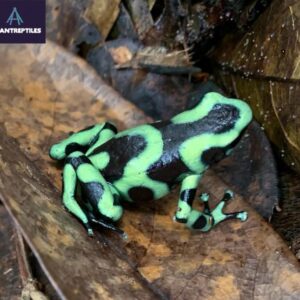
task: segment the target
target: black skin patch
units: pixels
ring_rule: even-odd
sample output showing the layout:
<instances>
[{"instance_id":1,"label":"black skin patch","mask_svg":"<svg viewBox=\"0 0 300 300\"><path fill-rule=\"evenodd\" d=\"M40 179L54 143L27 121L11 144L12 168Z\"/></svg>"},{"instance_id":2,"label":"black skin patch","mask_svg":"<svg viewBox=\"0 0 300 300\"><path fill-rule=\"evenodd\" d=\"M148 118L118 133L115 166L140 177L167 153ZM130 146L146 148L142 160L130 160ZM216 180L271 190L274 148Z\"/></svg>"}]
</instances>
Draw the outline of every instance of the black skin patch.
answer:
<instances>
[{"instance_id":1,"label":"black skin patch","mask_svg":"<svg viewBox=\"0 0 300 300\"><path fill-rule=\"evenodd\" d=\"M107 129L111 130L112 132L116 134L117 132L117 128L112 124L108 122L106 122L104 126L93 138L90 142L88 146L89 147L90 147L95 144L98 140L100 134L102 130ZM94 128L95 126L96 125L91 125L79 131L78 132L78 133L82 132L87 131ZM78 150L77 148L76 150ZM86 148L85 150L87 150Z\"/></svg>"},{"instance_id":2,"label":"black skin patch","mask_svg":"<svg viewBox=\"0 0 300 300\"><path fill-rule=\"evenodd\" d=\"M168 119L167 121L157 122L150 124L161 132L164 143L163 148L163 153L161 157L148 168L146 172L151 179L162 182L167 183L170 189L175 183L178 177L184 173L190 172L189 168L183 163L178 152L179 146L186 138L186 134L187 134L185 130L179 133L179 139L175 130L179 129L183 130L184 129L172 124Z\"/></svg>"},{"instance_id":3,"label":"black skin patch","mask_svg":"<svg viewBox=\"0 0 300 300\"><path fill-rule=\"evenodd\" d=\"M90 142L89 145L89 147L93 146L98 140L102 130L107 129L111 130L115 135L117 132L117 128L113 125L111 123L107 122L108 123L105 123L104 127L96 134Z\"/></svg>"},{"instance_id":4,"label":"black skin patch","mask_svg":"<svg viewBox=\"0 0 300 300\"><path fill-rule=\"evenodd\" d=\"M83 156L75 157L67 157L65 161L65 164L71 164L76 171L79 166L80 165L86 163L92 164L91 162L86 156L82 155Z\"/></svg>"},{"instance_id":5,"label":"black skin patch","mask_svg":"<svg viewBox=\"0 0 300 300\"><path fill-rule=\"evenodd\" d=\"M147 145L146 141L143 137L138 135L134 136L128 136L123 136L119 138L114 138L110 140L96 148L94 150L89 156L90 157L105 151L111 154L114 159L111 159L108 164L101 172L104 176L108 182L112 182L121 178L122 178L125 166L131 159L137 156L144 151Z\"/></svg>"},{"instance_id":6,"label":"black skin patch","mask_svg":"<svg viewBox=\"0 0 300 300\"><path fill-rule=\"evenodd\" d=\"M182 191L180 195L180 199L185 202L189 205L192 206L194 198L195 198L196 190L197 189L188 189L183 191Z\"/></svg>"},{"instance_id":7,"label":"black skin patch","mask_svg":"<svg viewBox=\"0 0 300 300\"><path fill-rule=\"evenodd\" d=\"M167 183L171 188L171 186L181 174L191 172L183 162L180 157L178 150L182 142L183 142L195 136L207 133L219 134L224 133L232 129L235 125L239 117L239 110L232 105L216 104L211 110L208 115L197 121L180 124L174 124L169 121L163 121L150 124L161 132L164 143L163 153L161 157L147 169L148 176L152 179Z\"/></svg>"},{"instance_id":8,"label":"black skin patch","mask_svg":"<svg viewBox=\"0 0 300 300\"><path fill-rule=\"evenodd\" d=\"M84 146L74 142L75 143L71 143L67 145L65 150L65 154L68 155L76 151L79 151L85 153L87 151L88 147L89 146Z\"/></svg>"},{"instance_id":9,"label":"black skin patch","mask_svg":"<svg viewBox=\"0 0 300 300\"><path fill-rule=\"evenodd\" d=\"M98 204L102 197L104 190L102 184L101 184L97 182L92 182L84 183L80 181L80 182L82 197L84 200L85 201L90 203L95 211L98 212Z\"/></svg>"},{"instance_id":10,"label":"black skin patch","mask_svg":"<svg viewBox=\"0 0 300 300\"><path fill-rule=\"evenodd\" d=\"M101 132L100 130L92 139L89 143L88 146L89 147L93 146L98 140Z\"/></svg>"},{"instance_id":11,"label":"black skin patch","mask_svg":"<svg viewBox=\"0 0 300 300\"><path fill-rule=\"evenodd\" d=\"M211 165L221 160L226 156L226 152L229 150L234 148L239 143L243 136L246 130L246 129L247 128L243 129L239 136L232 142L227 146L223 148L219 148L215 147L215 148L208 149L202 154L202 158L201 159L204 164Z\"/></svg>"},{"instance_id":12,"label":"black skin patch","mask_svg":"<svg viewBox=\"0 0 300 300\"><path fill-rule=\"evenodd\" d=\"M201 158L202 162L207 165L211 165L218 162L223 159L226 155L225 154L224 148L214 147L204 151Z\"/></svg>"},{"instance_id":13,"label":"black skin patch","mask_svg":"<svg viewBox=\"0 0 300 300\"><path fill-rule=\"evenodd\" d=\"M149 201L154 199L154 194L152 190L146 187L133 187L129 189L128 194L131 199L136 202L143 201Z\"/></svg>"},{"instance_id":14,"label":"black skin patch","mask_svg":"<svg viewBox=\"0 0 300 300\"><path fill-rule=\"evenodd\" d=\"M117 194L113 194L113 205L116 206L120 206L120 196Z\"/></svg>"},{"instance_id":15,"label":"black skin patch","mask_svg":"<svg viewBox=\"0 0 300 300\"><path fill-rule=\"evenodd\" d=\"M174 155L170 154L171 153L165 152L160 158L160 159L150 166L146 171L149 177L154 180L166 183L171 189L175 183L177 178L184 173L190 172L189 168L183 163L179 156L178 150Z\"/></svg>"},{"instance_id":16,"label":"black skin patch","mask_svg":"<svg viewBox=\"0 0 300 300\"><path fill-rule=\"evenodd\" d=\"M240 114L239 110L235 107L231 105L225 104L216 104L212 109L207 116L200 120L199 122L203 122L201 121L207 122L207 125L211 128L213 133L219 134L220 133L224 133L229 131L234 127L236 123L239 118Z\"/></svg>"},{"instance_id":17,"label":"black skin patch","mask_svg":"<svg viewBox=\"0 0 300 300\"><path fill-rule=\"evenodd\" d=\"M206 219L202 214L195 222L192 226L193 229L201 229L205 227L207 223Z\"/></svg>"},{"instance_id":18,"label":"black skin patch","mask_svg":"<svg viewBox=\"0 0 300 300\"><path fill-rule=\"evenodd\" d=\"M112 124L108 122L106 122L103 128L104 129L108 129L115 133L116 134L118 132L116 127Z\"/></svg>"},{"instance_id":19,"label":"black skin patch","mask_svg":"<svg viewBox=\"0 0 300 300\"><path fill-rule=\"evenodd\" d=\"M177 218L176 216L176 220L179 224L180 223L184 224L187 223L187 219L185 218Z\"/></svg>"}]
</instances>

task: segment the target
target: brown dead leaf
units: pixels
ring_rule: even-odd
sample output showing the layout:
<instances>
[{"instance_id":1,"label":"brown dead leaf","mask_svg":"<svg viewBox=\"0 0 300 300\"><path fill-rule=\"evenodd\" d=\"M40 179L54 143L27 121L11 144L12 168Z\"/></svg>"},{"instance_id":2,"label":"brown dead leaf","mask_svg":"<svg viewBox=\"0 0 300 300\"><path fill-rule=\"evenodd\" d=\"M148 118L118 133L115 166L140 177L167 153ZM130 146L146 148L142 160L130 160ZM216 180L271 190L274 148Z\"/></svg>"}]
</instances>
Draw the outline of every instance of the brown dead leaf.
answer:
<instances>
[{"instance_id":1,"label":"brown dead leaf","mask_svg":"<svg viewBox=\"0 0 300 300\"><path fill-rule=\"evenodd\" d=\"M12 220L7 213L5 208L1 202L0 204L0 220L1 218L0 227L1 236L0 253L0 294L3 299L10 299L17 300L21 292L21 282L22 284L20 273L18 267L16 250L15 248L16 238ZM0 183L0 188L4 188L1 185L1 180ZM0 165L0 169L2 169L2 165Z\"/></svg>"},{"instance_id":2,"label":"brown dead leaf","mask_svg":"<svg viewBox=\"0 0 300 300\"><path fill-rule=\"evenodd\" d=\"M275 0L259 18L251 30L241 37L236 35L232 38L227 37L214 55L215 59L219 65L216 75L228 89L233 90L235 94L251 104L256 118L259 122L269 138L277 147L277 152L287 163L291 167L300 173L300 108L299 104L300 86L300 59L299 55L300 45L299 35L300 19L300 11L299 0L285 1Z\"/></svg>"},{"instance_id":3,"label":"brown dead leaf","mask_svg":"<svg viewBox=\"0 0 300 300\"><path fill-rule=\"evenodd\" d=\"M123 241L117 236L107 232L100 232L95 239L88 238L81 224L63 209L60 203L60 168L49 159L47 153L50 145L71 131L108 119L114 121L120 129L147 121L143 114L101 81L87 64L50 42L45 45L25 46L27 45L4 46L0 48L2 77L0 75L0 116L5 126L0 135L1 155L0 165L7 165L0 173L0 194L11 214L22 228L25 237L60 296L72 299L97 298L101 297L118 299L131 298L184 298L193 299L210 298L219 299L239 297L245 299L266 298L271 295L273 299L300 298L300 287L294 283L300 280L299 266L295 258L281 239L265 221L258 216L238 194L229 206L227 211L247 209L250 216L246 223L226 222L207 234L192 232L171 220L177 204L178 190L161 200L142 207L127 208L120 225L129 235L128 241ZM202 181L200 191L210 192L214 201L220 198L228 187L212 172L208 170ZM33 94L27 85L33 81L44 93ZM22 152L17 144L9 136L16 136ZM24 112L20 117L14 110L18 108ZM281 274L286 276L284 281Z\"/></svg>"},{"instance_id":4,"label":"brown dead leaf","mask_svg":"<svg viewBox=\"0 0 300 300\"><path fill-rule=\"evenodd\" d=\"M106 39L107 36L116 20L119 13L119 8L120 0L91 0L91 4L88 7L85 13L86 18L90 20L94 24L95 24L104 39Z\"/></svg>"},{"instance_id":5,"label":"brown dead leaf","mask_svg":"<svg viewBox=\"0 0 300 300\"><path fill-rule=\"evenodd\" d=\"M126 46L119 46L121 47L114 48L110 48L109 51L114 61L117 65L121 65L127 63L132 60L133 54Z\"/></svg>"},{"instance_id":6,"label":"brown dead leaf","mask_svg":"<svg viewBox=\"0 0 300 300\"><path fill-rule=\"evenodd\" d=\"M147 1L148 0L124 0L132 21L138 34L140 40L142 40L153 25L153 20L149 9L149 5Z\"/></svg>"}]
</instances>

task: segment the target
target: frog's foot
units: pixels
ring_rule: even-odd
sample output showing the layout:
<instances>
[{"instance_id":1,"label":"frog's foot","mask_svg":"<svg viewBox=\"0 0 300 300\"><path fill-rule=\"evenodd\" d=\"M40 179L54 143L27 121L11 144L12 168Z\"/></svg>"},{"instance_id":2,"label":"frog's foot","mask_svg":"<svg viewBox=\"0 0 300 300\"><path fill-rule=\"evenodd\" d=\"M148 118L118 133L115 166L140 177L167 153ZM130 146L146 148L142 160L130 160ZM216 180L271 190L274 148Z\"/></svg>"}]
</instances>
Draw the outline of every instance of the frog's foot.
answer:
<instances>
[{"instance_id":1,"label":"frog's foot","mask_svg":"<svg viewBox=\"0 0 300 300\"><path fill-rule=\"evenodd\" d=\"M229 190L227 192L226 190L222 199L215 208L211 211L208 203L209 195L205 193L200 196L200 200L204 201L204 209L203 213L193 209L189 215L187 223L187 226L193 229L197 229L203 231L208 231L221 222L230 219L238 219L242 221L247 221L247 212L244 211L228 213L224 213L223 210L229 200L233 198L233 192Z\"/></svg>"},{"instance_id":2,"label":"frog's foot","mask_svg":"<svg viewBox=\"0 0 300 300\"><path fill-rule=\"evenodd\" d=\"M88 235L88 236L93 237L94 235L93 229L91 228L90 223L84 223L84 227L86 228Z\"/></svg>"},{"instance_id":3,"label":"frog's foot","mask_svg":"<svg viewBox=\"0 0 300 300\"><path fill-rule=\"evenodd\" d=\"M246 221L248 216L247 212L243 211L228 213L224 213L223 210L226 205L230 199L231 200L233 197L233 192L229 190L226 190L222 199L211 213L214 221L213 227L214 226L223 221L230 219L238 219L242 221Z\"/></svg>"},{"instance_id":4,"label":"frog's foot","mask_svg":"<svg viewBox=\"0 0 300 300\"><path fill-rule=\"evenodd\" d=\"M117 227L112 223L103 219L103 220L99 218L94 217L93 213L91 217L90 215L90 221L103 227L111 230L116 232L117 233L122 236L123 239L127 239L127 235L124 231Z\"/></svg>"}]
</instances>

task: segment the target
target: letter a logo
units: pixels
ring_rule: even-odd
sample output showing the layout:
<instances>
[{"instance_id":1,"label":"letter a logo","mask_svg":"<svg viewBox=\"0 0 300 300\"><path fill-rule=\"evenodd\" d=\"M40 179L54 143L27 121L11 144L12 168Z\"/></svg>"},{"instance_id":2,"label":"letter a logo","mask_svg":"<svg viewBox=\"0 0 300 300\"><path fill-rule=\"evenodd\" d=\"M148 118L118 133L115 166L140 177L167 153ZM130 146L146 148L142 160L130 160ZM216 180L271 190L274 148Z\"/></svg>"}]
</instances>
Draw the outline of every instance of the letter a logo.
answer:
<instances>
[{"instance_id":1,"label":"letter a logo","mask_svg":"<svg viewBox=\"0 0 300 300\"><path fill-rule=\"evenodd\" d=\"M16 7L14 7L9 17L6 22L7 23L11 26L14 20L15 21L19 24L17 25L20 26L23 22L22 18L21 17L18 12Z\"/></svg>"}]
</instances>

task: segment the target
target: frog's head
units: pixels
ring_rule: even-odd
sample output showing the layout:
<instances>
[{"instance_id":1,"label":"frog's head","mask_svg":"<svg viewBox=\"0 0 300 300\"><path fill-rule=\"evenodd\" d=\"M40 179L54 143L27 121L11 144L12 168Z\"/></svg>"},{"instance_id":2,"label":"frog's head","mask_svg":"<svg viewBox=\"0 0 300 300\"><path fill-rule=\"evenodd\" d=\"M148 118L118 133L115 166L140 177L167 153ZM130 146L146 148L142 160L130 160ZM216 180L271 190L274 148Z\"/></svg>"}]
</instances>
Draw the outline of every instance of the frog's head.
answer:
<instances>
[{"instance_id":1,"label":"frog's head","mask_svg":"<svg viewBox=\"0 0 300 300\"><path fill-rule=\"evenodd\" d=\"M76 151L79 151L84 153L87 149L87 147L80 144L81 143L75 142L72 138L72 134L70 137L56 144L52 145L49 152L49 156L53 159L57 160L61 160L63 159L70 154Z\"/></svg>"},{"instance_id":2,"label":"frog's head","mask_svg":"<svg viewBox=\"0 0 300 300\"><path fill-rule=\"evenodd\" d=\"M217 93L207 93L199 105L208 112L202 120L205 124L207 133L207 143L209 146L207 150L203 152L202 160L208 165L210 165L229 155L240 139L252 119L252 112L248 104L241 100L227 98Z\"/></svg>"}]
</instances>

